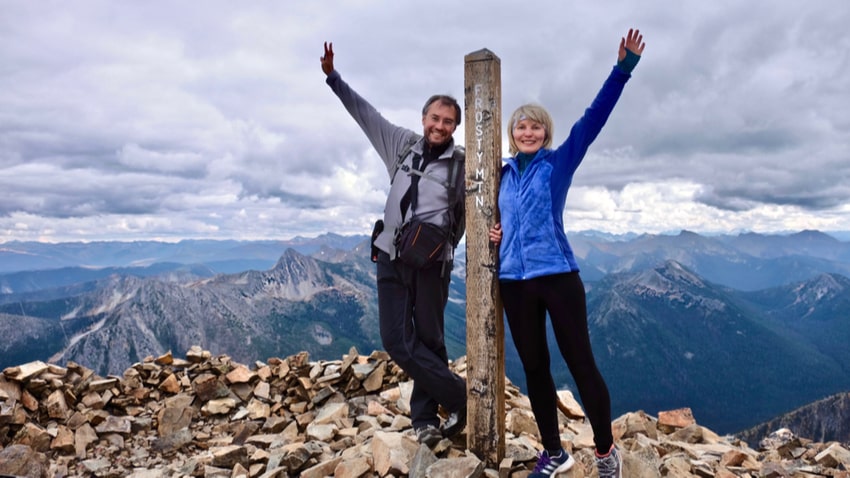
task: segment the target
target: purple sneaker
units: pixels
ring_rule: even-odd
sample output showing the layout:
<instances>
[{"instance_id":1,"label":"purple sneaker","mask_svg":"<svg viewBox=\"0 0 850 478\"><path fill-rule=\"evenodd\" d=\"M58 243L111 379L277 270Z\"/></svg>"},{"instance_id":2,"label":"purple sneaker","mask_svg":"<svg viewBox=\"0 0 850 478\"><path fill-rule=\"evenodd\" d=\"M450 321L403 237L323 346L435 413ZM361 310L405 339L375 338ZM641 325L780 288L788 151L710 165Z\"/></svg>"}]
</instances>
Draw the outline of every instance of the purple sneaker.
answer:
<instances>
[{"instance_id":1,"label":"purple sneaker","mask_svg":"<svg viewBox=\"0 0 850 478\"><path fill-rule=\"evenodd\" d=\"M565 450L561 449L559 454L555 456L551 456L545 450L539 454L538 461L533 471L527 478L545 478L554 476L559 473L569 470L575 463L574 458L568 454Z\"/></svg>"}]
</instances>

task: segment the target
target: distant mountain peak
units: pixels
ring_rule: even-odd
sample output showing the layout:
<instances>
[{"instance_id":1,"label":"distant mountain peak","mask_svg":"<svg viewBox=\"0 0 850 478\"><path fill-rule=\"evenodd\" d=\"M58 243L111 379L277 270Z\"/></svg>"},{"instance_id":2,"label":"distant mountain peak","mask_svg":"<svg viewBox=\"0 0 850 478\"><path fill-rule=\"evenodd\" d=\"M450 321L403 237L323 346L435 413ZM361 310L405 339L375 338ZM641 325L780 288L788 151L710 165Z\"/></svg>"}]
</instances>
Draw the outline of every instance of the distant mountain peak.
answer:
<instances>
[{"instance_id":1,"label":"distant mountain peak","mask_svg":"<svg viewBox=\"0 0 850 478\"><path fill-rule=\"evenodd\" d=\"M302 254L289 247L271 270L262 274L262 288L264 293L274 297L292 300L303 300L322 290L326 290L333 286L333 281L324 271L316 259Z\"/></svg>"},{"instance_id":2,"label":"distant mountain peak","mask_svg":"<svg viewBox=\"0 0 850 478\"><path fill-rule=\"evenodd\" d=\"M672 290L680 288L682 284L686 284L696 287L702 288L706 286L703 280L680 263L674 260L668 260L661 265L655 268L645 270L636 274L633 283L656 289L660 292L668 292Z\"/></svg>"},{"instance_id":3,"label":"distant mountain peak","mask_svg":"<svg viewBox=\"0 0 850 478\"><path fill-rule=\"evenodd\" d=\"M815 303L825 297L830 297L834 298L841 297L846 297L847 291L850 286L850 280L842 276L835 274L823 274L809 280L799 283L794 287L794 291L799 297L797 302Z\"/></svg>"},{"instance_id":4,"label":"distant mountain peak","mask_svg":"<svg viewBox=\"0 0 850 478\"><path fill-rule=\"evenodd\" d=\"M791 237L803 238L808 239L812 239L825 240L831 242L840 242L835 238L827 234L817 230L804 230L797 233L791 235Z\"/></svg>"}]
</instances>

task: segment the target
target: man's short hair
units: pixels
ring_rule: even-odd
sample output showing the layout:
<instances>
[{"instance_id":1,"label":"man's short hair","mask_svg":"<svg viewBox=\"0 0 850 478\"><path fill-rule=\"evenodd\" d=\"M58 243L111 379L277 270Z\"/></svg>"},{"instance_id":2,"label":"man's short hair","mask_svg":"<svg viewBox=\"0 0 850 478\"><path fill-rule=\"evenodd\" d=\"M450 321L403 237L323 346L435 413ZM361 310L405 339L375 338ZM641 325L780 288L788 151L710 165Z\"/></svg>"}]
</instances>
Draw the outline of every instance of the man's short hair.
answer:
<instances>
[{"instance_id":1,"label":"man's short hair","mask_svg":"<svg viewBox=\"0 0 850 478\"><path fill-rule=\"evenodd\" d=\"M423 118L426 114L428 109L434 102L438 102L445 106L449 106L453 107L456 113L456 125L460 125L461 121L461 109L456 99L449 95L442 95L438 94L430 97L426 102L422 110Z\"/></svg>"}]
</instances>

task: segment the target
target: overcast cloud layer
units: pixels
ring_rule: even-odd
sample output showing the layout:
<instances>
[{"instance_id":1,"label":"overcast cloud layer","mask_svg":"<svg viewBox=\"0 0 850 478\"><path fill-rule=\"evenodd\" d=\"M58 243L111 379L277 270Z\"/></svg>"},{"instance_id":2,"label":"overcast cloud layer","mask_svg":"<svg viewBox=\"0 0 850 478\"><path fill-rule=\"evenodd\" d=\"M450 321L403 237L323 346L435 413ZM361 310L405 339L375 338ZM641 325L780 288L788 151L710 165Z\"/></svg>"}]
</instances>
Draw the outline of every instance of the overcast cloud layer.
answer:
<instances>
[{"instance_id":1,"label":"overcast cloud layer","mask_svg":"<svg viewBox=\"0 0 850 478\"><path fill-rule=\"evenodd\" d=\"M162 2L0 0L0 242L19 240L72 241L203 238L220 239L281 239L327 232L367 234L382 210L389 181L382 163L326 84L319 63L323 40L334 42L337 70L390 121L420 131L420 106L431 93L449 93L463 101L464 55L486 47L501 58L504 117L523 102L540 102L552 112L558 144L591 100L615 62L619 39L633 26L645 34L646 51L613 114L574 178L565 221L569 230L663 233L685 229L702 232L850 231L850 10L846 0L666 1L507 2L438 0L425 3L384 0L249 2L204 1ZM454 137L464 142L463 124Z\"/></svg>"}]
</instances>

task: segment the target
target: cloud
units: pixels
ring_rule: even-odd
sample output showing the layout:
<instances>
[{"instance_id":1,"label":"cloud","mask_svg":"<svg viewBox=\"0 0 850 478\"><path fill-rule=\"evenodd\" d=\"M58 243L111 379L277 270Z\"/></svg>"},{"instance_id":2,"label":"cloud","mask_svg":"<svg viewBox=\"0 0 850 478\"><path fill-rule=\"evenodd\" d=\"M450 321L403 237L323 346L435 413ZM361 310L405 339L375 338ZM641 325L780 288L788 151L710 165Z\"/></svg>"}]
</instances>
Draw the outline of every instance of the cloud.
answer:
<instances>
[{"instance_id":1,"label":"cloud","mask_svg":"<svg viewBox=\"0 0 850 478\"><path fill-rule=\"evenodd\" d=\"M0 240L80 240L202 237L215 238L277 238L333 232L366 234L382 210L389 181L382 163L326 84L318 62L324 41L333 41L342 76L392 122L419 131L421 105L432 93L447 93L463 100L464 55L487 47L501 59L503 121L520 103L539 102L553 113L556 141L561 141L588 105L615 62L618 40L631 27L640 27L648 47L607 124L577 172L567 205L567 228L633 232L749 230L764 232L800 229L849 230L850 110L843 79L850 73L850 12L841 0L827 0L801 5L791 1L673 3L660 0L575 4L546 0L521 8L506 2L436 0L426 6L378 0L331 0L319 8L308 2L249 4L213 1L121 3L93 0L80 3L4 1L0 35ZM463 143L464 124L455 135Z\"/></svg>"}]
</instances>

